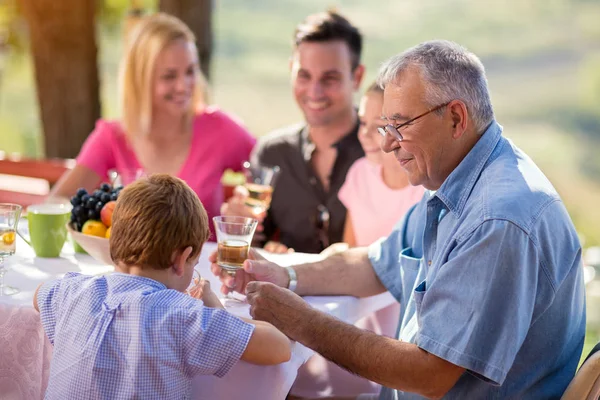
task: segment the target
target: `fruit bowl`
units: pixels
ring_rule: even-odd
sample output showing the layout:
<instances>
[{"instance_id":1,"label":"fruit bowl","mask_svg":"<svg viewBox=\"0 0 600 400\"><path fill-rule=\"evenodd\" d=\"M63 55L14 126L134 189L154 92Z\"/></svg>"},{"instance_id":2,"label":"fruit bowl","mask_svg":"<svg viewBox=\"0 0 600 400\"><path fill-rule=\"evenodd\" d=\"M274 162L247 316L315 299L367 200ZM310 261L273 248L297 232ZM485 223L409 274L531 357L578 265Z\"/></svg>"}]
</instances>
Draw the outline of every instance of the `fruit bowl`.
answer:
<instances>
[{"instance_id":1,"label":"fruit bowl","mask_svg":"<svg viewBox=\"0 0 600 400\"><path fill-rule=\"evenodd\" d=\"M110 256L109 239L103 238L101 237L84 234L73 229L70 224L67 224L67 228L74 241L91 256L98 261L99 261L108 265L114 265Z\"/></svg>"}]
</instances>

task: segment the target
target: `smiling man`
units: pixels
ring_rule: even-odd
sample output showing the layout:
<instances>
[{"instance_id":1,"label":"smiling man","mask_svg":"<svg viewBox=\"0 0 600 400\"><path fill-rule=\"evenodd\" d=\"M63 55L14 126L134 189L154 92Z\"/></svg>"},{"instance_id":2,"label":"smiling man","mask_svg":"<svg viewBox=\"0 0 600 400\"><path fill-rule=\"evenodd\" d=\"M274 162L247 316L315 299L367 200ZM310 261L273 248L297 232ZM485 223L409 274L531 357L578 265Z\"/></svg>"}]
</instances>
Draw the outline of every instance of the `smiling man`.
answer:
<instances>
[{"instance_id":1,"label":"smiling man","mask_svg":"<svg viewBox=\"0 0 600 400\"><path fill-rule=\"evenodd\" d=\"M225 276L215 264L212 271L221 275L226 290L246 291L253 317L273 323L284 333L358 375L382 384L381 400L436 398L453 399L559 399L574 375L581 354L585 330L585 302L580 240L558 193L531 159L502 134L503 129L494 119L484 68L479 59L461 46L444 40L424 43L390 59L381 69L378 81L384 89L383 116L389 123L380 130L384 152L393 152L414 185L422 185L431 192L410 211L389 237L364 248L353 249L320 262L285 269L264 260L247 261L235 278ZM317 294L367 296L390 291L402 306L397 337L393 339L355 328L308 306L298 295Z\"/></svg>"},{"instance_id":2,"label":"smiling man","mask_svg":"<svg viewBox=\"0 0 600 400\"><path fill-rule=\"evenodd\" d=\"M364 73L364 68L360 63L362 47L362 37L358 30L339 14L334 12L325 12L310 16L297 27L294 37L294 50L290 61L292 86L295 99L305 118L305 122L278 130L260 140L253 153L251 162L262 165L280 167L281 172L274 189L271 206L264 221L264 236L269 241L265 246L267 250L281 252L293 247L297 251L313 253L320 252L330 244L342 241L346 210L336 195L344 181L348 170L355 160L364 155L357 136L358 126L357 112L353 104L353 94L358 89ZM247 215L250 211L242 209L245 200L237 195L222 210L223 214Z\"/></svg>"}]
</instances>

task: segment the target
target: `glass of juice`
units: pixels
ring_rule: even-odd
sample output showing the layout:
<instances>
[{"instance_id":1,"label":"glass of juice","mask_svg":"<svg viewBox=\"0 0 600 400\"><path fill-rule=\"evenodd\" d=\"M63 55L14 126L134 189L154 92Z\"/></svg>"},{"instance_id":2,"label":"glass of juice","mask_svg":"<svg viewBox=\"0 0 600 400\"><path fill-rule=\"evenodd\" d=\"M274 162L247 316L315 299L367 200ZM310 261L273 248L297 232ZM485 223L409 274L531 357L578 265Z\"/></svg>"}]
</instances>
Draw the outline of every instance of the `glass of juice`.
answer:
<instances>
[{"instance_id":1,"label":"glass of juice","mask_svg":"<svg viewBox=\"0 0 600 400\"><path fill-rule=\"evenodd\" d=\"M248 162L245 162L243 166L246 179L245 187L248 191L248 196L246 200L246 205L252 208L255 214L259 214L266 211L270 207L274 185L280 172L280 168L277 166L270 167L266 166L255 165Z\"/></svg>"},{"instance_id":2,"label":"glass of juice","mask_svg":"<svg viewBox=\"0 0 600 400\"><path fill-rule=\"evenodd\" d=\"M231 275L235 275L235 272L242 267L243 263L248 257L249 250L258 221L256 219L237 216L215 216L213 220L217 237L218 248L217 257L217 264Z\"/></svg>"},{"instance_id":3,"label":"glass of juice","mask_svg":"<svg viewBox=\"0 0 600 400\"><path fill-rule=\"evenodd\" d=\"M16 231L22 208L20 205L7 203L0 203L0 296L17 294L20 289L5 285L4 284L4 275L7 270L4 264L4 259L14 254L16 250Z\"/></svg>"}]
</instances>

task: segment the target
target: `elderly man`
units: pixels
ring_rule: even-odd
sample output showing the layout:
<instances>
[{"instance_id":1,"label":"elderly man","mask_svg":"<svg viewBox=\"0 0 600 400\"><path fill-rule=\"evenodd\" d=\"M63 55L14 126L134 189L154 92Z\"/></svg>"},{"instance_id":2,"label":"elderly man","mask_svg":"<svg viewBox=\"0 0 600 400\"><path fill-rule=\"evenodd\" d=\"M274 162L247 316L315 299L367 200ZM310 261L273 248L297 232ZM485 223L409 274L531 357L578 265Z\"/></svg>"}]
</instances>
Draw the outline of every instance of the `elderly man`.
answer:
<instances>
[{"instance_id":1,"label":"elderly man","mask_svg":"<svg viewBox=\"0 0 600 400\"><path fill-rule=\"evenodd\" d=\"M450 41L426 42L390 59L380 70L379 81L384 89L383 117L390 123L382 129L384 151L393 152L407 172L413 185L421 184L431 191L408 215L388 238L363 249L351 250L316 263L285 269L263 260L248 261L234 279L223 276L224 287L246 292L253 317L271 322L289 336L353 372L384 385L379 399L445 398L450 399L558 399L574 375L582 349L585 329L584 290L579 239L563 203L546 177L524 153L502 135L502 127L495 122L483 66L476 56ZM389 290L403 306L396 340L360 330L313 309L297 295L322 294L372 295Z\"/></svg>"}]
</instances>

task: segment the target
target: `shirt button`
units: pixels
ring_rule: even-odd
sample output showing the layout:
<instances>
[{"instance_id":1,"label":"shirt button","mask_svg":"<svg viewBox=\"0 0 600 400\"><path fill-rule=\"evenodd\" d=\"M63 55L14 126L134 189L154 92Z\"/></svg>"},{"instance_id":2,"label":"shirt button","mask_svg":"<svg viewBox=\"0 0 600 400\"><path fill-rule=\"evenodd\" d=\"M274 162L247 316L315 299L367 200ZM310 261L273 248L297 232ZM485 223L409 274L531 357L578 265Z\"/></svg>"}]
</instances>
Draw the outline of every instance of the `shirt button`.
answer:
<instances>
[{"instance_id":1,"label":"shirt button","mask_svg":"<svg viewBox=\"0 0 600 400\"><path fill-rule=\"evenodd\" d=\"M432 262L432 260L428 260L428 266L431 266Z\"/></svg>"}]
</instances>

